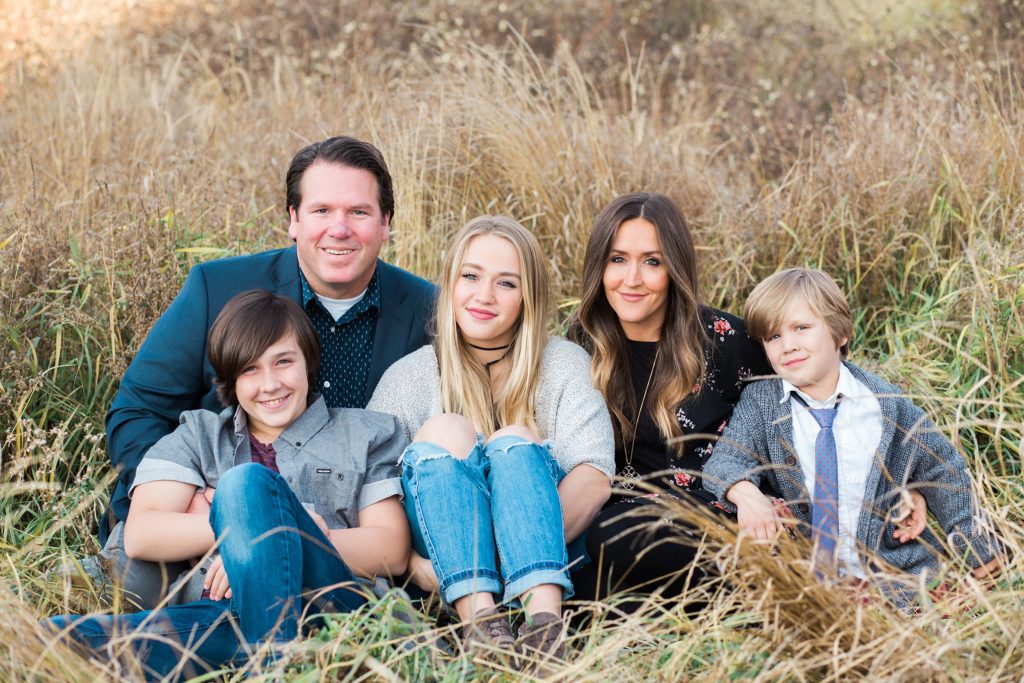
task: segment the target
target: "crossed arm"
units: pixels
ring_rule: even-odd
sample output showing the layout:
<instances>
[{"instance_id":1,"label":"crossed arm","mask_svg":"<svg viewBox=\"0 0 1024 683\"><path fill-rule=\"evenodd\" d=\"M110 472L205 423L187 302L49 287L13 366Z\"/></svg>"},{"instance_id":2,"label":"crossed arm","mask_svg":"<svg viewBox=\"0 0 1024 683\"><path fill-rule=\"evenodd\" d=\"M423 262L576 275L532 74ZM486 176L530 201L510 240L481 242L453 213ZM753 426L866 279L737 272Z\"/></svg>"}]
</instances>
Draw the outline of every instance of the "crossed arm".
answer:
<instances>
[{"instance_id":1,"label":"crossed arm","mask_svg":"<svg viewBox=\"0 0 1024 683\"><path fill-rule=\"evenodd\" d=\"M125 551L131 558L152 561L175 561L188 560L202 556L213 547L216 539L209 523L208 505L204 507L198 499L213 500L212 488L198 494L196 485L172 481L152 481L136 487L125 526ZM359 527L347 529L329 529L321 516L314 512L308 513L325 533L352 572L364 576L393 576L406 572L410 543L409 531L404 511L396 495L364 507L359 513ZM219 563L207 574L206 588L215 583L223 583L221 594L231 596Z\"/></svg>"}]
</instances>

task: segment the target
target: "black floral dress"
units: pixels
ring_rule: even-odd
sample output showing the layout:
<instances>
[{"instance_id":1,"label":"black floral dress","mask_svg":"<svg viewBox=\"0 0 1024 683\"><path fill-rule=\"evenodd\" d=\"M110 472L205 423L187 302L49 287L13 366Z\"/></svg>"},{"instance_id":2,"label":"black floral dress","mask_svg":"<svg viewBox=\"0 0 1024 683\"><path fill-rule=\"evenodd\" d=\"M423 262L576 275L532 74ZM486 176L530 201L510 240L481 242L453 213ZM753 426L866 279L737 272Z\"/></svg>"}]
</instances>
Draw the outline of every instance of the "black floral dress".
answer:
<instances>
[{"instance_id":1,"label":"black floral dress","mask_svg":"<svg viewBox=\"0 0 1024 683\"><path fill-rule=\"evenodd\" d=\"M749 338L742 318L708 307L702 307L701 318L709 337L705 352L705 377L702 385L694 387L692 393L677 407L676 414L683 436L683 448L681 454L667 444L650 415L647 400L640 416L635 440L630 438L616 444L616 463L620 488L636 487L636 476L672 495L693 495L711 504L714 499L703 490L700 475L741 394L744 384L752 377L772 373L761 344ZM638 407L643 398L657 350L657 342L630 342L630 373ZM622 503L622 497L613 497L608 504Z\"/></svg>"},{"instance_id":2,"label":"black floral dress","mask_svg":"<svg viewBox=\"0 0 1024 683\"><path fill-rule=\"evenodd\" d=\"M677 521L670 524L660 497L688 498L726 514L720 503L702 488L701 473L719 435L723 432L748 378L772 373L760 344L749 338L741 318L704 306L700 315L708 334L704 379L678 407L675 415L682 429L684 447L679 453L665 442L645 407L640 416L635 440L616 444L617 487L635 487L624 495L613 495L586 531L585 542L590 561L572 575L577 600L600 600L615 592L647 593L656 590L666 597L679 596L705 576L703 568L692 567L701 532ZM657 343L630 342L630 374L638 407L647 386L657 351ZM619 609L628 611L642 603L638 601L617 602ZM637 483L640 478L654 486L658 493L648 492Z\"/></svg>"}]
</instances>

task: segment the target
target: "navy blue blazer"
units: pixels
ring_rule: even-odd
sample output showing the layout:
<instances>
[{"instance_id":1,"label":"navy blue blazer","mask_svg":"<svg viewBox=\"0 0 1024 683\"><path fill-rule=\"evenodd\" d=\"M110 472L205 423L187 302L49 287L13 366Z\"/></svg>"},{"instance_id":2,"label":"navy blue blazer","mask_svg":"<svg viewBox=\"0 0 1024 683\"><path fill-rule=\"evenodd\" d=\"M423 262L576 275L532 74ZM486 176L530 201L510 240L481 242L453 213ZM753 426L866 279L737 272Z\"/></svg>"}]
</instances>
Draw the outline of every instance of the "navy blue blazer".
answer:
<instances>
[{"instance_id":1,"label":"navy blue blazer","mask_svg":"<svg viewBox=\"0 0 1024 683\"><path fill-rule=\"evenodd\" d=\"M206 345L210 326L228 300L243 291L259 287L302 303L302 294L295 246L283 249L201 263L191 270L179 294L154 325L125 374L106 418L108 455L119 474L111 505L114 518L125 520L129 505L128 493L139 461L154 443L177 427L182 411L203 408L218 412L223 408L216 395L213 370L208 359ZM436 296L436 287L423 279L378 259L381 302L375 327L370 368L363 405L369 400L382 374L393 362L429 342L426 331ZM101 536L105 536L107 525L101 523Z\"/></svg>"}]
</instances>

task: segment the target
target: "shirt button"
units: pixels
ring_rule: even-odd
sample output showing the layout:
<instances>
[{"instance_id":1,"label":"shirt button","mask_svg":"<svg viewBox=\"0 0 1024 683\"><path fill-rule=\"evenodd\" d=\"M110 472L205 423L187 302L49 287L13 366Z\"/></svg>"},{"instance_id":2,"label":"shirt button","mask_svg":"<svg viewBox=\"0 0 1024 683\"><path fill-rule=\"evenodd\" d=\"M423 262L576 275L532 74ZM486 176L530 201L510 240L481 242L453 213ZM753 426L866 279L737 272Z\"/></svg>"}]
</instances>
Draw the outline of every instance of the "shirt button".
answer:
<instances>
[{"instance_id":1,"label":"shirt button","mask_svg":"<svg viewBox=\"0 0 1024 683\"><path fill-rule=\"evenodd\" d=\"M324 381L323 386L326 388L330 388L330 386L331 386L329 381Z\"/></svg>"},{"instance_id":2,"label":"shirt button","mask_svg":"<svg viewBox=\"0 0 1024 683\"><path fill-rule=\"evenodd\" d=\"M297 440L295 444L297 448L298 447L301 447L302 443L303 442L298 441Z\"/></svg>"},{"instance_id":3,"label":"shirt button","mask_svg":"<svg viewBox=\"0 0 1024 683\"><path fill-rule=\"evenodd\" d=\"M330 331L332 333L336 331L336 326L331 326Z\"/></svg>"},{"instance_id":4,"label":"shirt button","mask_svg":"<svg viewBox=\"0 0 1024 683\"><path fill-rule=\"evenodd\" d=\"M806 503L800 503L798 506L799 510L804 513L807 513L810 509L808 504Z\"/></svg>"},{"instance_id":5,"label":"shirt button","mask_svg":"<svg viewBox=\"0 0 1024 683\"><path fill-rule=\"evenodd\" d=\"M791 466L796 464L796 459L794 456L790 455L785 458L785 462L786 464Z\"/></svg>"},{"instance_id":6,"label":"shirt button","mask_svg":"<svg viewBox=\"0 0 1024 683\"><path fill-rule=\"evenodd\" d=\"M337 476L337 478L339 481L344 480L344 474L342 473L338 473Z\"/></svg>"}]
</instances>

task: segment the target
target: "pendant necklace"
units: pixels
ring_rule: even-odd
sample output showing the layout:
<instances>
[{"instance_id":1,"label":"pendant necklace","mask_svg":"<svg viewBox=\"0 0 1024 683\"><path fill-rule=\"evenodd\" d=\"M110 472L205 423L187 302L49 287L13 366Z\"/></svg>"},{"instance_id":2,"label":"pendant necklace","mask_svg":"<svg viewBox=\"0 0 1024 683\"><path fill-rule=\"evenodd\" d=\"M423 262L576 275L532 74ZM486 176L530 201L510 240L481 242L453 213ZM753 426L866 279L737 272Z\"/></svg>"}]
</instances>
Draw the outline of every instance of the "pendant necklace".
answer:
<instances>
[{"instance_id":1,"label":"pendant necklace","mask_svg":"<svg viewBox=\"0 0 1024 683\"><path fill-rule=\"evenodd\" d=\"M646 399L652 381L658 358L660 354L660 344L659 344L643 394L638 408L636 417L634 421L632 439L628 453L625 453L625 442L623 438L623 445L626 464L619 474L622 481L620 486L627 490L633 490L641 479L640 473L634 468L632 464L640 418L642 414Z\"/></svg>"}]
</instances>

